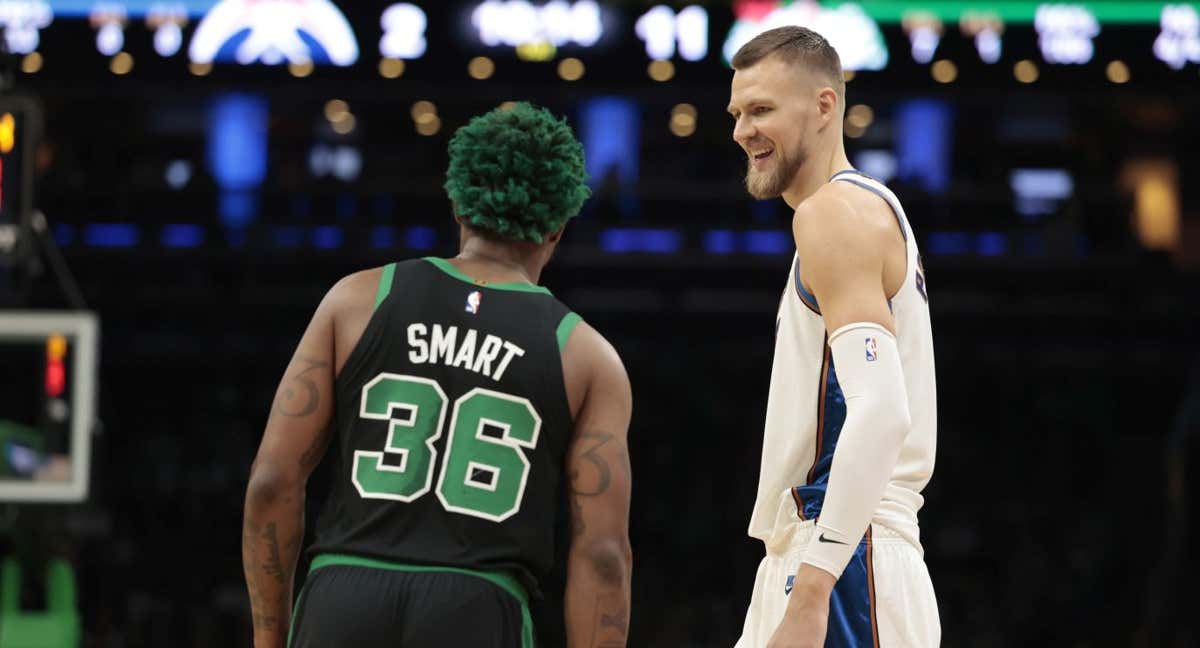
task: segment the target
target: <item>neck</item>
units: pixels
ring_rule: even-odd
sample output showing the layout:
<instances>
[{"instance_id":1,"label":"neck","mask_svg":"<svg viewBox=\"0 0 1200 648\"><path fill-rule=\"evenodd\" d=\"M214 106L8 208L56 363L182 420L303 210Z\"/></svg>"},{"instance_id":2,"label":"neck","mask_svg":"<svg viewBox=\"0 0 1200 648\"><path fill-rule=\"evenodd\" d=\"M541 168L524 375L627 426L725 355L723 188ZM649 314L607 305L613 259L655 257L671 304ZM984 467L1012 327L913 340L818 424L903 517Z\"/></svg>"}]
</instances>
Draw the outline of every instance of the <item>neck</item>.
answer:
<instances>
[{"instance_id":1,"label":"neck","mask_svg":"<svg viewBox=\"0 0 1200 648\"><path fill-rule=\"evenodd\" d=\"M538 255L529 250L520 249L519 246L489 240L481 236L472 236L465 240L459 254L455 258L475 268L475 274L485 274L489 276L475 278L488 279L500 283L499 277L506 281L517 281L538 284L542 264L537 259Z\"/></svg>"},{"instance_id":2,"label":"neck","mask_svg":"<svg viewBox=\"0 0 1200 648\"><path fill-rule=\"evenodd\" d=\"M805 200L811 196L827 182L831 176L840 171L853 168L846 155L841 133L833 133L834 140L833 145L821 148L801 167L792 183L782 196L788 206L794 210Z\"/></svg>"}]
</instances>

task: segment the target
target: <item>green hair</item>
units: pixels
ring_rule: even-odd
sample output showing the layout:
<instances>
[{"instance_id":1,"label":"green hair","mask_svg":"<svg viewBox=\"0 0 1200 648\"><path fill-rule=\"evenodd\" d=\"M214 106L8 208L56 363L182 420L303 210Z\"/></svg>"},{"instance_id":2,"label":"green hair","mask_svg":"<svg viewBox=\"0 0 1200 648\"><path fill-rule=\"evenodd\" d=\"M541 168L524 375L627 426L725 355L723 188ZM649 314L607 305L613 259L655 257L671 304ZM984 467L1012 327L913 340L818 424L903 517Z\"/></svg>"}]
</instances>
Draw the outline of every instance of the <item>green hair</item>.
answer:
<instances>
[{"instance_id":1,"label":"green hair","mask_svg":"<svg viewBox=\"0 0 1200 648\"><path fill-rule=\"evenodd\" d=\"M449 165L444 186L459 218L470 226L503 238L542 243L547 235L557 231L579 211L590 192L587 186L583 149L567 123L542 108L537 108L526 102L520 102L509 108L498 108L475 118L456 132L449 144Z\"/></svg>"}]
</instances>

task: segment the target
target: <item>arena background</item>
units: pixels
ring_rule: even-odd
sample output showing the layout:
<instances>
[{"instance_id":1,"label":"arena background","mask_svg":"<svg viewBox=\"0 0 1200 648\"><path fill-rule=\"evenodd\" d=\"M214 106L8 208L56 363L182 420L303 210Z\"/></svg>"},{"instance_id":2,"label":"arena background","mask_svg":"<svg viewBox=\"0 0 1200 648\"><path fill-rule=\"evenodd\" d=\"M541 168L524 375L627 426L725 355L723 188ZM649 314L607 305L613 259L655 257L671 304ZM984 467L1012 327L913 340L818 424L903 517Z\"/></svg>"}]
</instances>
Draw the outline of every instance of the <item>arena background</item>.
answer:
<instances>
[{"instance_id":1,"label":"arena background","mask_svg":"<svg viewBox=\"0 0 1200 648\"><path fill-rule=\"evenodd\" d=\"M635 554L631 646L730 646L738 635L762 547L744 535L756 484L776 308L792 253L787 206L748 199L741 185L745 156L731 140L726 39L778 20L824 29L854 73L848 84L847 151L859 168L887 181L903 201L923 251L933 317L939 385L939 455L921 518L927 560L937 590L946 646L1185 646L1198 641L1191 544L1200 413L1199 191L1200 35L1196 3L956 1L666 3L638 2L338 2L352 41L327 22L304 32L300 50L268 49L239 64L238 49L257 28L251 0L225 0L243 17L196 38L214 2L0 2L6 47L0 130L4 183L0 206L0 311L89 309L99 315L101 339L89 490L83 503L3 505L4 554L27 565L22 607L44 608L45 590L32 575L49 556L64 556L73 567L85 646L244 646L250 621L238 551L242 496L273 392L287 359L324 291L346 273L405 257L456 254L456 232L442 188L448 137L471 117L511 100L531 100L567 117L585 142L594 193L542 281L612 341L628 365L636 400L630 440L635 482L631 535ZM306 0L256 9L278 25L328 2ZM559 645L555 603L537 610L544 644ZM43 384L43 373L8 369L0 390ZM319 469L309 491L310 528L329 476Z\"/></svg>"}]
</instances>

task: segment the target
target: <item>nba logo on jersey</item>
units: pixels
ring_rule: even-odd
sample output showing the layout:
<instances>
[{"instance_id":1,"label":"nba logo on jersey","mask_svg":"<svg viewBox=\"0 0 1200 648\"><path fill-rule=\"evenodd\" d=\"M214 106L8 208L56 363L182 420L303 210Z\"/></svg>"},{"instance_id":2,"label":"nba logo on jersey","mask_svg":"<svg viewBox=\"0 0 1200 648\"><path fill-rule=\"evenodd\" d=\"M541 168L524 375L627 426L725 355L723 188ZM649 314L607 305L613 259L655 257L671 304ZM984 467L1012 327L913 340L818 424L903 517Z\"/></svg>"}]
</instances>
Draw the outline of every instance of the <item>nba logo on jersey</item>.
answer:
<instances>
[{"instance_id":1,"label":"nba logo on jersey","mask_svg":"<svg viewBox=\"0 0 1200 648\"><path fill-rule=\"evenodd\" d=\"M481 301L481 292L477 291L472 291L467 297L465 311L474 314L478 313Z\"/></svg>"},{"instance_id":2,"label":"nba logo on jersey","mask_svg":"<svg viewBox=\"0 0 1200 648\"><path fill-rule=\"evenodd\" d=\"M873 362L877 360L877 343L875 337L867 337L865 341L865 350L866 360L869 362Z\"/></svg>"}]
</instances>

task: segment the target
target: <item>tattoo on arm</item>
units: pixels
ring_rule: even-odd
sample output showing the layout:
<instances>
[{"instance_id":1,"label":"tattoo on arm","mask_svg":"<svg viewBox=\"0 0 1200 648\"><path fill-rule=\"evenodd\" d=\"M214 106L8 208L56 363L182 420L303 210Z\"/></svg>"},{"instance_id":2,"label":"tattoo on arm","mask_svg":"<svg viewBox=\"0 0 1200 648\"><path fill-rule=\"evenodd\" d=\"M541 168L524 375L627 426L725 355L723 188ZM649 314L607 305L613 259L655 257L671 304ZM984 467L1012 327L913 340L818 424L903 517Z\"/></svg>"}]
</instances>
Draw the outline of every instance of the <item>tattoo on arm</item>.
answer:
<instances>
[{"instance_id":1,"label":"tattoo on arm","mask_svg":"<svg viewBox=\"0 0 1200 648\"><path fill-rule=\"evenodd\" d=\"M313 440L309 447L302 454L299 461L302 470L310 473L320 462L327 448L332 435L333 426L331 424L317 436Z\"/></svg>"},{"instance_id":2,"label":"tattoo on arm","mask_svg":"<svg viewBox=\"0 0 1200 648\"><path fill-rule=\"evenodd\" d=\"M272 603L264 590L260 579L264 576L260 571L258 561L258 541L262 535L259 525L246 521L243 532L243 546L247 586L251 607L253 627L257 630L280 629L280 618L270 613ZM269 524L270 534L274 536L274 524ZM267 571L266 565L262 571Z\"/></svg>"},{"instance_id":3,"label":"tattoo on arm","mask_svg":"<svg viewBox=\"0 0 1200 648\"><path fill-rule=\"evenodd\" d=\"M594 466L597 472L598 482L593 488L581 489L578 469L572 470L570 477L572 495L589 497L601 495L607 491L611 484L611 469L606 459L596 453L601 448L612 440L614 436L610 433L583 433L580 438L580 443L591 442L590 446L581 456Z\"/></svg>"},{"instance_id":4,"label":"tattoo on arm","mask_svg":"<svg viewBox=\"0 0 1200 648\"><path fill-rule=\"evenodd\" d=\"M612 468L608 460L598 452L615 439L612 433L591 432L581 434L578 442L587 446L580 456L594 467L595 483L589 482L585 485L579 468L572 468L569 475L570 485L568 490L572 532L574 536L582 535L586 529L582 509L582 498L588 498L602 495L608 491L612 482ZM627 451L623 451L620 463L627 479L631 476Z\"/></svg>"},{"instance_id":5,"label":"tattoo on arm","mask_svg":"<svg viewBox=\"0 0 1200 648\"><path fill-rule=\"evenodd\" d=\"M605 433L585 433L580 436L580 444L590 440L591 446L581 456L596 467L599 483L594 488L585 488L580 485L581 476L578 468L573 468L569 475L569 501L572 535L579 536L585 532L586 528L582 511L581 497L592 497L607 491L611 481L611 472L607 462L603 457L595 454L598 449L612 440L612 435Z\"/></svg>"},{"instance_id":6,"label":"tattoo on arm","mask_svg":"<svg viewBox=\"0 0 1200 648\"><path fill-rule=\"evenodd\" d=\"M599 648L626 647L629 618L628 608L624 602L609 596L596 598L595 617L595 635L593 641L593 645Z\"/></svg>"},{"instance_id":7,"label":"tattoo on arm","mask_svg":"<svg viewBox=\"0 0 1200 648\"><path fill-rule=\"evenodd\" d=\"M262 537L266 542L269 554L266 561L263 565L263 572L272 577L279 583L283 584L285 575L281 559L281 554L277 534L277 528L275 523L268 523Z\"/></svg>"},{"instance_id":8,"label":"tattoo on arm","mask_svg":"<svg viewBox=\"0 0 1200 648\"><path fill-rule=\"evenodd\" d=\"M311 372L329 367L329 363L318 359L297 355L296 360L304 365L303 369L288 379L278 401L278 410L282 415L299 418L311 415L318 409L320 402L320 393L315 381L305 375Z\"/></svg>"}]
</instances>

